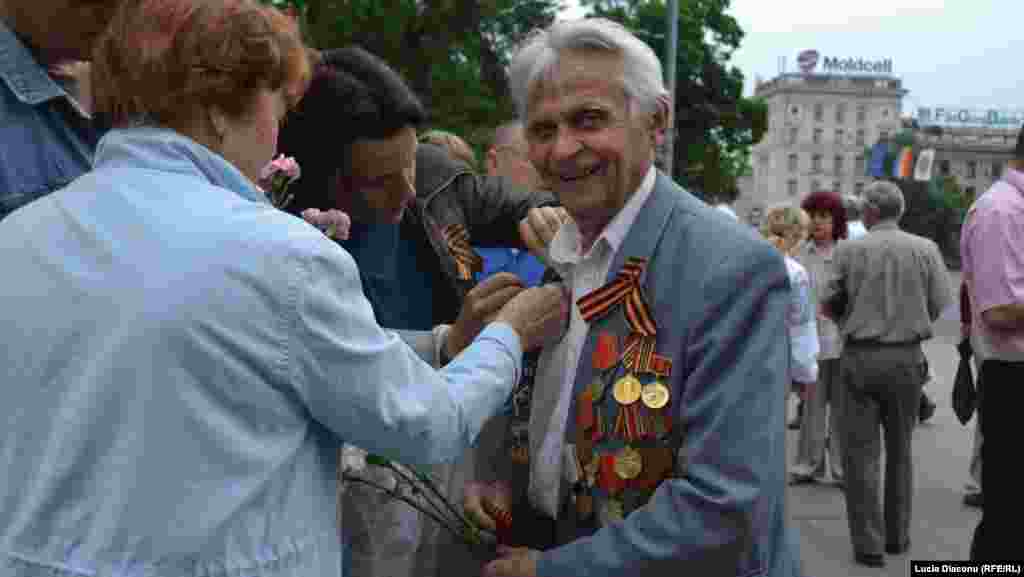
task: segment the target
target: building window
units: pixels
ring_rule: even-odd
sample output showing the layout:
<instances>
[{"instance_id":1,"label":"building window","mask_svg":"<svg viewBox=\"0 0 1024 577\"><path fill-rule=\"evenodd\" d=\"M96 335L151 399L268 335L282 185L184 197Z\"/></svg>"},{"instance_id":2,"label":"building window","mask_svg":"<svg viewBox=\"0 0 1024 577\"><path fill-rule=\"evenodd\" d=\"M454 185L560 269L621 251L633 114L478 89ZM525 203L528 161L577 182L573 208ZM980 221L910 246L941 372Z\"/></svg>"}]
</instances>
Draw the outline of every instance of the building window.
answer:
<instances>
[{"instance_id":1,"label":"building window","mask_svg":"<svg viewBox=\"0 0 1024 577\"><path fill-rule=\"evenodd\" d=\"M813 173L820 173L822 170L822 154L816 154L812 156L812 160L811 169Z\"/></svg>"},{"instance_id":2,"label":"building window","mask_svg":"<svg viewBox=\"0 0 1024 577\"><path fill-rule=\"evenodd\" d=\"M1002 177L1003 169L1002 163L998 162L994 162L992 166L992 176L993 180L997 180Z\"/></svg>"},{"instance_id":3,"label":"building window","mask_svg":"<svg viewBox=\"0 0 1024 577\"><path fill-rule=\"evenodd\" d=\"M814 106L814 120L817 122L822 122L824 118L824 107L823 103L816 103Z\"/></svg>"},{"instance_id":4,"label":"building window","mask_svg":"<svg viewBox=\"0 0 1024 577\"><path fill-rule=\"evenodd\" d=\"M815 144L821 144L823 135L823 129L819 128L815 128L813 132L813 136L812 141Z\"/></svg>"},{"instance_id":5,"label":"building window","mask_svg":"<svg viewBox=\"0 0 1024 577\"><path fill-rule=\"evenodd\" d=\"M789 128L789 137L788 144L794 144L797 142L799 134L799 128L795 126Z\"/></svg>"},{"instance_id":6,"label":"building window","mask_svg":"<svg viewBox=\"0 0 1024 577\"><path fill-rule=\"evenodd\" d=\"M798 168L798 154L790 154L788 157L788 168L789 172L797 172Z\"/></svg>"},{"instance_id":7,"label":"building window","mask_svg":"<svg viewBox=\"0 0 1024 577\"><path fill-rule=\"evenodd\" d=\"M858 155L855 159L855 171L858 176L863 176L866 172L866 158L862 155Z\"/></svg>"},{"instance_id":8,"label":"building window","mask_svg":"<svg viewBox=\"0 0 1024 577\"><path fill-rule=\"evenodd\" d=\"M798 184L796 180L787 180L787 192L790 197L797 197L797 190Z\"/></svg>"},{"instance_id":9,"label":"building window","mask_svg":"<svg viewBox=\"0 0 1024 577\"><path fill-rule=\"evenodd\" d=\"M855 185L855 195L859 197L860 196L862 196L865 186L863 182L856 182Z\"/></svg>"},{"instance_id":10,"label":"building window","mask_svg":"<svg viewBox=\"0 0 1024 577\"><path fill-rule=\"evenodd\" d=\"M966 177L972 179L977 177L977 161L968 161L966 169Z\"/></svg>"},{"instance_id":11,"label":"building window","mask_svg":"<svg viewBox=\"0 0 1024 577\"><path fill-rule=\"evenodd\" d=\"M941 176L950 176L951 172L951 164L948 159L944 159L939 161L939 171Z\"/></svg>"},{"instance_id":12,"label":"building window","mask_svg":"<svg viewBox=\"0 0 1024 577\"><path fill-rule=\"evenodd\" d=\"M857 124L862 125L866 123L867 111L867 105L858 105L856 113L856 120Z\"/></svg>"},{"instance_id":13,"label":"building window","mask_svg":"<svg viewBox=\"0 0 1024 577\"><path fill-rule=\"evenodd\" d=\"M841 182L839 181L833 181L832 186L832 191L840 195L842 194Z\"/></svg>"},{"instance_id":14,"label":"building window","mask_svg":"<svg viewBox=\"0 0 1024 577\"><path fill-rule=\"evenodd\" d=\"M856 133L855 142L857 146L865 146L865 129L859 129Z\"/></svg>"},{"instance_id":15,"label":"building window","mask_svg":"<svg viewBox=\"0 0 1024 577\"><path fill-rule=\"evenodd\" d=\"M846 103L841 103L836 106L835 116L835 120L837 124L845 124L846 107Z\"/></svg>"},{"instance_id":16,"label":"building window","mask_svg":"<svg viewBox=\"0 0 1024 577\"><path fill-rule=\"evenodd\" d=\"M839 155L835 155L833 163L833 173L836 175L842 175L844 168L844 161L843 156Z\"/></svg>"},{"instance_id":17,"label":"building window","mask_svg":"<svg viewBox=\"0 0 1024 577\"><path fill-rule=\"evenodd\" d=\"M816 180L812 180L811 185L811 191L812 193L821 191L821 186L820 181Z\"/></svg>"},{"instance_id":18,"label":"building window","mask_svg":"<svg viewBox=\"0 0 1024 577\"><path fill-rule=\"evenodd\" d=\"M890 110L887 108L883 108L882 113L882 117L884 118L888 118L889 116Z\"/></svg>"},{"instance_id":19,"label":"building window","mask_svg":"<svg viewBox=\"0 0 1024 577\"><path fill-rule=\"evenodd\" d=\"M889 136L889 131L887 130L881 130L879 134L879 140L883 141L888 140Z\"/></svg>"},{"instance_id":20,"label":"building window","mask_svg":"<svg viewBox=\"0 0 1024 577\"><path fill-rule=\"evenodd\" d=\"M839 145L843 145L845 140L845 133L844 129L840 128L835 130L835 142Z\"/></svg>"}]
</instances>

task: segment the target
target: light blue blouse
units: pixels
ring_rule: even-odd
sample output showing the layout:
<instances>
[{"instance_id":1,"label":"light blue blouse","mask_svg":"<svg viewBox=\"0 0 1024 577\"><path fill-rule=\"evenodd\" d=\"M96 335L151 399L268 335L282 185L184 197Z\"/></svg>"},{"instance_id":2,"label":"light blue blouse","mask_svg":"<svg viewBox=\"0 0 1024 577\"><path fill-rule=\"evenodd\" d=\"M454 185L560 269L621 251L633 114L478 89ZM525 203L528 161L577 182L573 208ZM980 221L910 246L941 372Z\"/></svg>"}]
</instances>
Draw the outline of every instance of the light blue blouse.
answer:
<instances>
[{"instance_id":1,"label":"light blue blouse","mask_svg":"<svg viewBox=\"0 0 1024 577\"><path fill-rule=\"evenodd\" d=\"M61 190L15 212L0 222L0 257L5 273L0 285L0 380L5 388L0 410L0 576L73 575L130 576L323 576L340 574L336 469L340 439L413 465L455 459L473 442L484 421L499 409L520 374L521 342L508 324L491 324L472 345L442 371L432 370L397 334L378 327L351 257L312 226L267 204L258 188L219 156L174 132L151 128L112 131L99 144L95 169Z\"/></svg>"}]
</instances>

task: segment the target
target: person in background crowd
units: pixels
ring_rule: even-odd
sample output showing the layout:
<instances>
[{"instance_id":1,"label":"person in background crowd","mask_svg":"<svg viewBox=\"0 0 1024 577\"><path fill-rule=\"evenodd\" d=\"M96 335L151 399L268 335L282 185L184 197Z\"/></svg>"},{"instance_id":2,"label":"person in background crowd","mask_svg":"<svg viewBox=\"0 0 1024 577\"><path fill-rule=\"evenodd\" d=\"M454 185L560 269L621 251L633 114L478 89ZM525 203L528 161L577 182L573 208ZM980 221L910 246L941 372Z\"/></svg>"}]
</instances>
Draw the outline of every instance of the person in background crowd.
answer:
<instances>
[{"instance_id":1,"label":"person in background crowd","mask_svg":"<svg viewBox=\"0 0 1024 577\"><path fill-rule=\"evenodd\" d=\"M897 226L905 207L902 191L892 182L875 182L865 189L864 221L869 232L864 238L839 244L833 256L834 281L825 290L825 303L843 291L849 298L840 328L844 341L840 370L843 395L841 428L846 479L846 507L855 559L860 564L876 567L886 564L882 552L900 556L909 550L913 488L912 436L918 417L919 396L927 376L927 362L921 343L933 336L932 325L952 302L948 271L935 242L903 231ZM880 482L880 427L884 430L885 458L884 502Z\"/></svg>"},{"instance_id":2,"label":"person in background crowd","mask_svg":"<svg viewBox=\"0 0 1024 577\"><path fill-rule=\"evenodd\" d=\"M975 531L971 551L971 560L1000 563L1021 560L1024 555L1014 536L1024 513L1024 500L1021 496L1017 479L1019 422L1024 378L1024 128L1018 136L1013 158L1002 178L974 202L967 215L961 236L962 273L971 301L971 330L984 354L979 379L983 384L980 407L982 436L981 455L984 468L981 481L985 502L981 521Z\"/></svg>"},{"instance_id":3,"label":"person in background crowd","mask_svg":"<svg viewBox=\"0 0 1024 577\"><path fill-rule=\"evenodd\" d=\"M68 62L90 60L93 43L106 25L118 0L94 0L87 2L72 0L0 0L0 147L4 151L0 156L0 220L13 211L64 186L90 168L100 132L94 124L85 97L81 102L73 96L74 86L67 74L52 76L47 72L62 70Z\"/></svg>"},{"instance_id":4,"label":"person in background crowd","mask_svg":"<svg viewBox=\"0 0 1024 577\"><path fill-rule=\"evenodd\" d=\"M808 272L791 256L806 239L810 224L810 218L801 208L790 205L783 205L768 208L761 230L762 234L784 254L791 290L787 322L790 350L792 379L793 387L799 390L805 390L817 381L819 368L817 359L820 347L817 331L817 307Z\"/></svg>"},{"instance_id":5,"label":"person in background crowd","mask_svg":"<svg viewBox=\"0 0 1024 577\"><path fill-rule=\"evenodd\" d=\"M853 195L844 195L842 198L847 220L847 238L850 240L855 240L867 234L867 231L862 221L863 202L861 198Z\"/></svg>"},{"instance_id":6,"label":"person in background crowd","mask_svg":"<svg viewBox=\"0 0 1024 577\"><path fill-rule=\"evenodd\" d=\"M981 428L981 408L979 399L975 408L974 433L972 445L972 452L968 470L970 480L966 485L966 492L963 498L963 505L982 509L984 502L983 493L981 488L982 468L981 448L983 440ZM971 330L971 308L970 299L966 283L962 281L960 289L960 303L961 337L969 340L973 351L973 360L976 370L975 388L980 397L981 387L980 368L986 355L983 346L975 332Z\"/></svg>"},{"instance_id":7,"label":"person in background crowd","mask_svg":"<svg viewBox=\"0 0 1024 577\"><path fill-rule=\"evenodd\" d=\"M843 396L839 371L839 361L842 344L836 323L823 314L822 309L824 288L833 280L832 271L833 252L838 242L846 237L847 231L846 213L839 195L833 192L820 191L810 194L800 205L810 216L812 223L810 239L797 249L796 258L809 272L816 297L816 312L820 348L818 381L803 393L804 405L796 457L791 470L791 483L800 484L824 481L826 472L830 474L833 483L842 484L844 476L839 427Z\"/></svg>"},{"instance_id":8,"label":"person in background crowd","mask_svg":"<svg viewBox=\"0 0 1024 577\"><path fill-rule=\"evenodd\" d=\"M242 574L269 577L339 575L344 561L337 536L337 447L345 440L408 462L426 465L454 458L471 446L484 421L500 409L521 372L521 354L560 332L569 309L563 293L553 286L520 291L443 371L432 369L434 343L416 350L377 324L351 257L313 226L273 207L255 181L276 151L278 128L290 106L301 97L309 76L307 53L293 25L279 12L254 0L144 0L122 3L96 48L93 75L96 108L116 126L98 144L94 168L65 188L16 210L0 223L0 255L5 275L0 291L6 322L0 326L0 382L7 384L0 414L4 429L0 453L0 572L4 577L150 575L193 577Z\"/></svg>"},{"instance_id":9,"label":"person in background crowd","mask_svg":"<svg viewBox=\"0 0 1024 577\"><path fill-rule=\"evenodd\" d=\"M495 131L493 141L488 149L485 161L485 168L489 176L506 178L516 185L527 190L542 190L546 188L541 178L527 157L527 147L521 122L513 121L499 126ZM544 263L531 253L517 248L489 247L476 247L484 261L484 269L480 276L481 280L502 271L514 273L522 280L525 286L535 286L540 283L545 269Z\"/></svg>"},{"instance_id":10,"label":"person in background crowd","mask_svg":"<svg viewBox=\"0 0 1024 577\"><path fill-rule=\"evenodd\" d=\"M498 275L474 290L474 273L480 264L469 243L525 246L523 236L550 240L557 218L552 195L513 187L504 179L475 176L468 166L451 158L445 148L417 141L416 128L427 118L423 105L399 75L383 61L356 47L324 51L305 96L281 130L281 152L296 157L303 175L293 186L294 200L286 209L297 215L309 208L345 210L353 220L349 238L339 242L358 264L362 284L379 323L393 329L429 330L436 325L456 321L463 313L490 318L523 283L511 275ZM424 527L424 519L415 509L361 485L348 485L342 497L351 551L351 577L399 577L432 572L434 525ZM465 461L458 467L440 466L434 472L461 494L460 475L473 464ZM450 331L443 343L458 343L440 351L445 359L451 359L469 335L455 337ZM483 439L499 436L500 425L488 425ZM323 146L324 134L332 135L334 146Z\"/></svg>"},{"instance_id":11,"label":"person in background crowd","mask_svg":"<svg viewBox=\"0 0 1024 577\"><path fill-rule=\"evenodd\" d=\"M467 168L475 171L478 166L476 156L471 147L459 136L450 132L439 130L430 130L421 135L418 140L422 143L428 143L445 149L452 158L466 165Z\"/></svg>"},{"instance_id":12,"label":"person in background crowd","mask_svg":"<svg viewBox=\"0 0 1024 577\"><path fill-rule=\"evenodd\" d=\"M790 291L783 256L750 228L719 214L654 168L655 151L662 142L672 113L658 58L648 45L620 25L600 18L561 21L533 34L512 59L509 76L513 99L525 126L530 160L574 219L560 226L547 255L577 303L564 338L541 351L530 403L528 448L530 476L526 486L468 491L464 503L476 518L493 523L489 507L496 504L511 512L513 540L530 548L502 549L501 558L485 566L484 577L535 577L655 575L736 575L793 576L800 570L785 517L785 395L789 385L789 350L785 333Z\"/></svg>"}]
</instances>

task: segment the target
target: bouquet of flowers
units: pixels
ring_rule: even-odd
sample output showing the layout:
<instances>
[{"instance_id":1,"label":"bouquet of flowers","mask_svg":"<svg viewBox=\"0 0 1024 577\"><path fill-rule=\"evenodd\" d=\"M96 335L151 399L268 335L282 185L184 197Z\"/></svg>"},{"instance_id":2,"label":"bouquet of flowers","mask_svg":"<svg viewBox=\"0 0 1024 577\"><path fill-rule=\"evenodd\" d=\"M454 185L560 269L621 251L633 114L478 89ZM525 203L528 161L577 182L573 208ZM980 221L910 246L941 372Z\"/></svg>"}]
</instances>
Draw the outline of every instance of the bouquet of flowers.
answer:
<instances>
[{"instance_id":1,"label":"bouquet of flowers","mask_svg":"<svg viewBox=\"0 0 1024 577\"><path fill-rule=\"evenodd\" d=\"M426 473L420 472L379 455L368 453L347 443L341 450L341 477L344 482L366 485L392 498L403 502L427 516L469 549L475 555L489 559L496 557L498 544L508 544L511 527L511 516L508 512L491 510L486 511L497 521L497 530L493 532L481 526L460 508L452 504L438 487L438 481ZM388 475L371 475L366 469L370 465L382 468Z\"/></svg>"},{"instance_id":2,"label":"bouquet of flowers","mask_svg":"<svg viewBox=\"0 0 1024 577\"><path fill-rule=\"evenodd\" d=\"M288 194L288 187L301 176L301 168L294 158L279 155L261 170L259 184L274 207L283 210L289 205L294 198L294 194ZM323 211L313 208L308 208L301 213L302 218L322 231L330 238L344 240L348 238L351 222L349 216L341 210L333 209Z\"/></svg>"},{"instance_id":3,"label":"bouquet of flowers","mask_svg":"<svg viewBox=\"0 0 1024 577\"><path fill-rule=\"evenodd\" d=\"M293 157L285 157L282 153L266 165L261 171L258 184L267 195L272 205L281 210L285 209L293 199L295 195L289 195L287 191L291 184L301 176L300 167Z\"/></svg>"}]
</instances>

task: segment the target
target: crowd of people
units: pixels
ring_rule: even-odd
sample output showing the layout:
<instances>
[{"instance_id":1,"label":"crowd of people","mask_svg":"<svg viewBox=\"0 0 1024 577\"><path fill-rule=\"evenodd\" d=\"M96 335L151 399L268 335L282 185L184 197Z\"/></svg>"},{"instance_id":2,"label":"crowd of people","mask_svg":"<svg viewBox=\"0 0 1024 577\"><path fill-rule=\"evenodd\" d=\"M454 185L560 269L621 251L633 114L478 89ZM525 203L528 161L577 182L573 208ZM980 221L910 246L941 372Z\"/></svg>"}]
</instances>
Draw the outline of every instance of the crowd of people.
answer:
<instances>
[{"instance_id":1,"label":"crowd of people","mask_svg":"<svg viewBox=\"0 0 1024 577\"><path fill-rule=\"evenodd\" d=\"M557 23L533 32L512 56L508 83L518 116L497 127L481 161L459 135L427 128L428 112L398 72L359 46L312 51L292 17L254 0L0 0L0 258L5 262L2 380L8 386L0 445L0 575L289 576L293 575L542 577L695 574L795 577L803 573L785 505L787 483L831 482L843 487L855 561L875 567L909 548L912 483L911 437L929 370L920 345L953 296L936 244L898 229L905 202L897 185L881 181L866 188L861 206L824 191L769 211L760 232L692 196L654 165L673 114L660 63L649 46L618 24L597 17ZM1024 293L1019 270L1024 154L1013 170L972 208L964 233L965 285L985 389L1021 378ZM498 540L484 559L392 491L345 481L343 455L352 448L426 470L469 523ZM988 503L971 552L976 559L1015 559L1008 542L1016 505L1005 473L980 478ZM983 462L1009 467L1007 427L1013 387L983 396ZM271 203L260 174L281 153L302 168L284 204ZM787 397L802 398L798 454L786 458ZM398 486L403 469L377 459L363 473L380 486ZM346 214L345 235L329 236L311 215L323 210ZM879 425L883 428L886 464L882 498Z\"/></svg>"}]
</instances>

